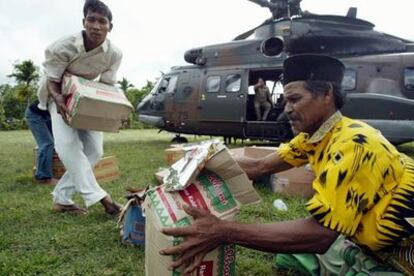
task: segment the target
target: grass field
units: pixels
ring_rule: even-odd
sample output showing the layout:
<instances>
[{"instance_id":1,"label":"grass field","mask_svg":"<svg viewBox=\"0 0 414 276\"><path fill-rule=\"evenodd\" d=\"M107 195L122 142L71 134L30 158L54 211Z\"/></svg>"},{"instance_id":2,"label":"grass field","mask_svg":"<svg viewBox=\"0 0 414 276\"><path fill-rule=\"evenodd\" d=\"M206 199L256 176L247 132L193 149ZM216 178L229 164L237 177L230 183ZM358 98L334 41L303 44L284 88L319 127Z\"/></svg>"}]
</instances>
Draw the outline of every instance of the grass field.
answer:
<instances>
[{"instance_id":1,"label":"grass field","mask_svg":"<svg viewBox=\"0 0 414 276\"><path fill-rule=\"evenodd\" d=\"M33 149L34 141L29 131L0 132L0 275L144 275L144 254L142 248L126 246L119 243L119 233L115 220L106 217L100 204L94 205L86 216L76 216L65 214L56 214L51 211L52 201L50 193L53 188L32 183ZM116 134L105 134L105 155L115 155L118 159L122 175L119 180L101 185L119 202L125 203L126 187L140 187L155 183L154 172L160 167L164 166L164 149L168 147L172 134L159 133L155 130L129 130ZM259 191L264 200L260 205L243 207L238 219L245 222L281 220L307 216L303 207L304 199L295 198L283 198L290 208L287 212L281 212L272 207L273 200L281 195L272 194L267 187L260 187ZM237 275L274 275L279 273L272 268L272 255L238 247L237 258ZM203 139L189 136L190 143ZM81 198L76 196L75 201L82 204ZM412 153L412 145L405 148Z\"/></svg>"}]
</instances>

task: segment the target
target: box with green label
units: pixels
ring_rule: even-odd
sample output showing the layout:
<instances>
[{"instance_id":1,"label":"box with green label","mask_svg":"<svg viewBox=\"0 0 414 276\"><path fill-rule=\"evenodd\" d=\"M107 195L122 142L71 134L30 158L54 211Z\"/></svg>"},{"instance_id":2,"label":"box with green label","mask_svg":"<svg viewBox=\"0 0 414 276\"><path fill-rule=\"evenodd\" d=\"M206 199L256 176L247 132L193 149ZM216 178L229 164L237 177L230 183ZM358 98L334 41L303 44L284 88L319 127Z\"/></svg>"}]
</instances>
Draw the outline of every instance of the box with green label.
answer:
<instances>
[{"instance_id":1,"label":"box with green label","mask_svg":"<svg viewBox=\"0 0 414 276\"><path fill-rule=\"evenodd\" d=\"M222 149L208 160L205 167L194 182L183 190L171 192L166 191L164 185L158 186L148 191L144 204L146 219L145 236L145 274L149 276L168 275L177 276L183 274L180 269L173 271L168 270L168 266L174 259L170 256L163 256L158 253L161 249L181 243L181 239L177 237L170 237L159 232L162 228L190 226L193 218L183 211L183 204L207 210L218 217L225 220L234 220L239 210L241 205L260 202L260 198L246 175L232 157L226 148ZM193 274L210 276L235 275L235 250L234 245L223 245L207 254L203 261Z\"/></svg>"},{"instance_id":2,"label":"box with green label","mask_svg":"<svg viewBox=\"0 0 414 276\"><path fill-rule=\"evenodd\" d=\"M102 83L85 79L74 75L65 74L62 83L62 93L67 96L66 104L69 116L69 124L74 128L111 132L118 132L122 125L127 119L129 114L133 108L131 104L121 90L116 87Z\"/></svg>"}]
</instances>

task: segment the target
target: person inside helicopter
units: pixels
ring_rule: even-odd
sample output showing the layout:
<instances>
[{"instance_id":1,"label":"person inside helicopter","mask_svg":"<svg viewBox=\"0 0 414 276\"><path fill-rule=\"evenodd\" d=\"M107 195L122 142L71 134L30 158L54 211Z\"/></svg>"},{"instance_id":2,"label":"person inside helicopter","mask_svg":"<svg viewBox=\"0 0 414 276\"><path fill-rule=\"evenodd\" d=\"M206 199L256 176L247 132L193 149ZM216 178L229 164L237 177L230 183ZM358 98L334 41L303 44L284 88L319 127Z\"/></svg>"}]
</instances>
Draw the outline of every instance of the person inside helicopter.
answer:
<instances>
[{"instance_id":1,"label":"person inside helicopter","mask_svg":"<svg viewBox=\"0 0 414 276\"><path fill-rule=\"evenodd\" d=\"M254 104L256 116L256 120L261 121L266 121L271 108L275 108L271 97L269 88L266 85L266 84L262 78L259 78L257 82L254 86L255 95L254 100ZM263 108L263 112L262 114L262 110Z\"/></svg>"}]
</instances>

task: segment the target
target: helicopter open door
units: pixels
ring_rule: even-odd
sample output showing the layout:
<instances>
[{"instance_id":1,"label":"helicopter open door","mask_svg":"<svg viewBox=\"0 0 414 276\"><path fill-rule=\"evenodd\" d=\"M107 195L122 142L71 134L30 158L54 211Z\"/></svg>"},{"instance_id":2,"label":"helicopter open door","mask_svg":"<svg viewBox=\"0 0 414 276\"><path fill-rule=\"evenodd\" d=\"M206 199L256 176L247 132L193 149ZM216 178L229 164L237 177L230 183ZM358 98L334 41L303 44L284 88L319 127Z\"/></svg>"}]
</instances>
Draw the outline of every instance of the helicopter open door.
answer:
<instances>
[{"instance_id":1,"label":"helicopter open door","mask_svg":"<svg viewBox=\"0 0 414 276\"><path fill-rule=\"evenodd\" d=\"M245 121L245 105L247 93L247 88L243 76L243 71L235 70L227 70L225 71L212 71L207 73L202 84L199 109L200 109L200 121L221 122L234 122L239 124Z\"/></svg>"}]
</instances>

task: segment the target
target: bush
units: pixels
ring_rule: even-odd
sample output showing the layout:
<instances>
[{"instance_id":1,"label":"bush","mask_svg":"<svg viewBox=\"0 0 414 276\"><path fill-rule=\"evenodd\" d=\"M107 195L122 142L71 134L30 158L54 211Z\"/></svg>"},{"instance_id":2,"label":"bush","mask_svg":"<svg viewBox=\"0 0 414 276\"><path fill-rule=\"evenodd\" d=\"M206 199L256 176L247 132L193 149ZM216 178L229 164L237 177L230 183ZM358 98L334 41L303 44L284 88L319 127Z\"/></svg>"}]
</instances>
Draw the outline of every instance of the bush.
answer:
<instances>
[{"instance_id":1,"label":"bush","mask_svg":"<svg viewBox=\"0 0 414 276\"><path fill-rule=\"evenodd\" d=\"M16 130L27 129L28 127L26 122L25 119L17 119L12 117L8 118L6 118L3 116L1 117L0 118L0 130Z\"/></svg>"}]
</instances>

